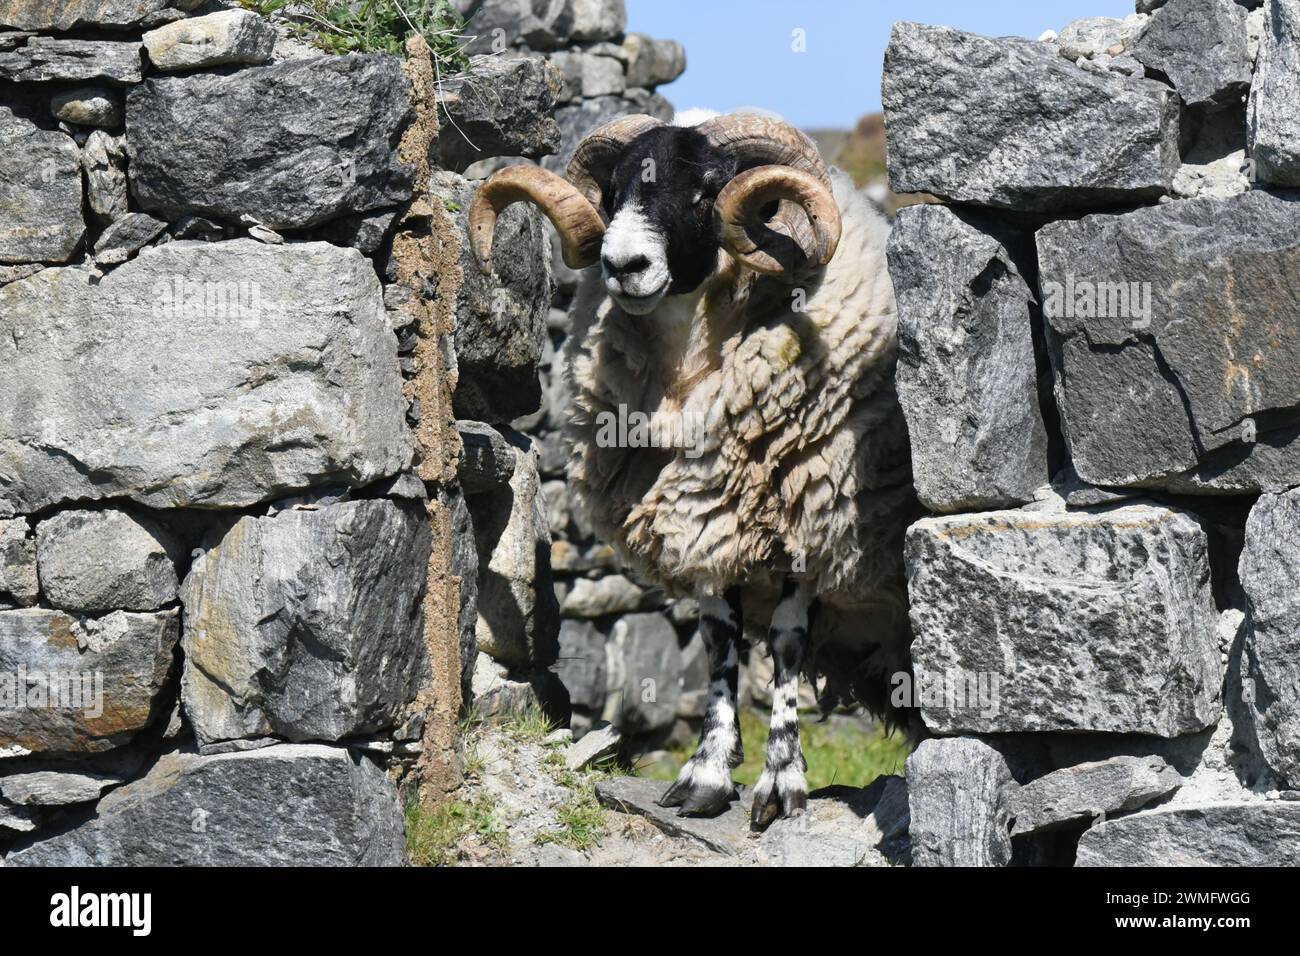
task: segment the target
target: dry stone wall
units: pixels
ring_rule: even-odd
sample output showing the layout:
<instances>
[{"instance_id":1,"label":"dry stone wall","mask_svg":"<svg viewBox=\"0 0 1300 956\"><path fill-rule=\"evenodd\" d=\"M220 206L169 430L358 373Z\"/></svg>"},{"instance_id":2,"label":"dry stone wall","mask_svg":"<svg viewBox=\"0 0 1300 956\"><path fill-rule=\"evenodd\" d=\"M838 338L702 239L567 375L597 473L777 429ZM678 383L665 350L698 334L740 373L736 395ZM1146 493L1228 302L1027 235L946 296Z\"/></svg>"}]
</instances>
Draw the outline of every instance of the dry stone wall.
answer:
<instances>
[{"instance_id":1,"label":"dry stone wall","mask_svg":"<svg viewBox=\"0 0 1300 956\"><path fill-rule=\"evenodd\" d=\"M891 188L939 196L941 204L902 208L888 250L900 321L899 389L910 430L918 490L932 514L912 526L906 543L917 703L930 734L907 761L914 865L1075 863L1079 865L1294 864L1300 852L1296 806L1300 679L1296 606L1300 404L1296 375L1300 309L1294 289L1298 227L1296 110L1300 105L1300 3L1169 0L1122 20L1089 18L1036 41L976 36L946 27L901 23L892 31L883 81Z\"/></svg>"}]
</instances>

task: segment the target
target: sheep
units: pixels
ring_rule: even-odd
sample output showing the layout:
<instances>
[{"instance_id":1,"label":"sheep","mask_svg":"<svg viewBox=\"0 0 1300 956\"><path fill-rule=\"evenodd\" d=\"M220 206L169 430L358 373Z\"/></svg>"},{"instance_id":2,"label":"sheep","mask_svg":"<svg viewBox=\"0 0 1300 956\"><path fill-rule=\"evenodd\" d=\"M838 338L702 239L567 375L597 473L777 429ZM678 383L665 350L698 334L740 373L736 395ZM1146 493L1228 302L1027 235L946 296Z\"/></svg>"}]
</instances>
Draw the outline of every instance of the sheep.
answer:
<instances>
[{"instance_id":1,"label":"sheep","mask_svg":"<svg viewBox=\"0 0 1300 956\"><path fill-rule=\"evenodd\" d=\"M888 223L843 173L826 167L811 140L781 119L739 112L666 125L648 116L628 116L598 128L579 145L563 178L533 166L511 166L492 175L479 190L470 211L471 242L482 269L490 271L495 216L515 200L535 202L557 227L566 263L584 271L573 305L567 363L573 394L567 431L573 447L568 479L576 504L626 563L676 596L696 596L712 673L699 747L659 802L683 815L717 815L736 797L730 772L744 759L736 699L744 620L767 621L775 684L765 767L754 791L750 825L757 829L806 809L807 793L797 714L800 672L821 685L822 707L858 700L893 724L916 727L912 712L890 692L892 675L908 673L910 636L902 555L904 530L919 514L913 491L906 429L895 391L896 309L885 258ZM653 441L612 440L611 421L637 412Z\"/></svg>"}]
</instances>

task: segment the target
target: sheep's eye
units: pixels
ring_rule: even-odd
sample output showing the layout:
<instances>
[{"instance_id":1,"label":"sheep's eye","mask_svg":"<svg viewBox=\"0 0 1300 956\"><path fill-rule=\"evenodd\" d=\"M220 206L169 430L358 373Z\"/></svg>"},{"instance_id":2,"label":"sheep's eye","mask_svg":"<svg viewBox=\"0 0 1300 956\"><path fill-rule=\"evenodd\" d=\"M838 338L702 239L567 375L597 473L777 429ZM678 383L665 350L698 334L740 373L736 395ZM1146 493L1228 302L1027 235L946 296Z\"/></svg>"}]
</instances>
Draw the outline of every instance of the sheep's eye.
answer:
<instances>
[{"instance_id":1,"label":"sheep's eye","mask_svg":"<svg viewBox=\"0 0 1300 956\"><path fill-rule=\"evenodd\" d=\"M694 190L691 195L691 205L698 205L702 200L704 195L703 190L697 190Z\"/></svg>"}]
</instances>

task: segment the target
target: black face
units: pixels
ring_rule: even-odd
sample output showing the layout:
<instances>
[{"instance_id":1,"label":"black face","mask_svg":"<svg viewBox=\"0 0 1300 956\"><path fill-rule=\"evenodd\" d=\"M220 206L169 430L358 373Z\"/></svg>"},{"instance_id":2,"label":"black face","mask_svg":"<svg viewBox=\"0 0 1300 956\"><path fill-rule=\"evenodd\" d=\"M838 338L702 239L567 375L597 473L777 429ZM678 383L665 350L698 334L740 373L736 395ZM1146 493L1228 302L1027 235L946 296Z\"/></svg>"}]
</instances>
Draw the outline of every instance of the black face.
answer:
<instances>
[{"instance_id":1,"label":"black face","mask_svg":"<svg viewBox=\"0 0 1300 956\"><path fill-rule=\"evenodd\" d=\"M666 294L683 294L695 290L715 268L719 246L713 227L713 207L717 196L738 170L735 160L710 146L704 136L692 128L664 126L646 132L631 143L616 166L604 195L605 212L612 224L620 211L630 207L638 208L649 229L665 239L667 266L670 278ZM607 275L620 276L640 264L638 256L628 257L630 249L612 248L604 263Z\"/></svg>"}]
</instances>

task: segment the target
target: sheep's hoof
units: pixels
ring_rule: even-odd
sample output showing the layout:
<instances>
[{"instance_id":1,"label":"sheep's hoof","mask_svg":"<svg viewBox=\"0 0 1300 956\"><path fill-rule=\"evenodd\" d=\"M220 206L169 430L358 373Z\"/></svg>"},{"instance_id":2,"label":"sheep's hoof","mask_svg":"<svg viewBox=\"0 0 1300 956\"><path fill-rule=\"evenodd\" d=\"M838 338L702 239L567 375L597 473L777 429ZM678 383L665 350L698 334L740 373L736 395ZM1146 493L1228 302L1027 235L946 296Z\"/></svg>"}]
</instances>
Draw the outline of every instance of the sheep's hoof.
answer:
<instances>
[{"instance_id":1,"label":"sheep's hoof","mask_svg":"<svg viewBox=\"0 0 1300 956\"><path fill-rule=\"evenodd\" d=\"M807 807L807 791L801 780L798 784L784 786L780 783L771 781L766 770L756 787L751 814L751 830L758 831L764 830L776 819L800 816Z\"/></svg>"},{"instance_id":2,"label":"sheep's hoof","mask_svg":"<svg viewBox=\"0 0 1300 956\"><path fill-rule=\"evenodd\" d=\"M678 816L715 816L725 811L730 802L738 796L730 781L724 785L699 783L684 775L671 785L661 798L657 802L659 806L667 808L678 807Z\"/></svg>"}]
</instances>

